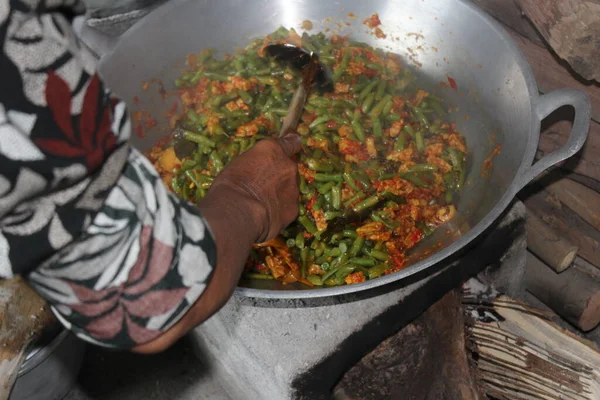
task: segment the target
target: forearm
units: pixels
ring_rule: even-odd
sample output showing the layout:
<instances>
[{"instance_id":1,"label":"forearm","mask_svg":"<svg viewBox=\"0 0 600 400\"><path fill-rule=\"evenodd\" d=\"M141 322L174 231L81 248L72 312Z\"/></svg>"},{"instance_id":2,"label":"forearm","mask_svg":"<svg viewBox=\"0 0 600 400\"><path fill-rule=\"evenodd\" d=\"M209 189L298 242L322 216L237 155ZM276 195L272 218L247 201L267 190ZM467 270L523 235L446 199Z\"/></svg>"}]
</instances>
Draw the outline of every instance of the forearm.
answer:
<instances>
[{"instance_id":1,"label":"forearm","mask_svg":"<svg viewBox=\"0 0 600 400\"><path fill-rule=\"evenodd\" d=\"M239 280L253 244L257 238L255 232L260 223L256 217L263 213L264 207L252 200L234 199L235 193L222 192L218 190L209 194L198 206L213 234L217 249L217 264L210 281L204 292L183 318L168 331L153 341L134 348L133 352L144 353L153 353L163 351L184 335L209 318L223 306L231 296Z\"/></svg>"}]
</instances>

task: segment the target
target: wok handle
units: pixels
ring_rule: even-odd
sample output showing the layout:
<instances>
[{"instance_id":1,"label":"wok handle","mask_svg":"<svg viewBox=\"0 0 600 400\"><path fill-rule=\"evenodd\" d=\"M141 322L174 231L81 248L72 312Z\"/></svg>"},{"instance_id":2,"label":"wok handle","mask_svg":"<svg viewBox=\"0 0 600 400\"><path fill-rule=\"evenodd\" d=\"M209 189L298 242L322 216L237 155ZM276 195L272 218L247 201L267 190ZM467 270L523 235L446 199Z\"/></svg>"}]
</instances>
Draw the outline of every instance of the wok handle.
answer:
<instances>
[{"instance_id":1,"label":"wok handle","mask_svg":"<svg viewBox=\"0 0 600 400\"><path fill-rule=\"evenodd\" d=\"M566 144L557 150L545 156L536 162L521 174L519 189L524 187L544 171L550 167L572 156L580 150L584 144L587 137L590 125L591 113L591 103L587 94L581 90L571 89L558 89L547 94L540 96L534 108L534 112L540 121L561 107L567 105L573 106L575 113L575 117L570 136ZM539 135L538 133L536 148L539 143Z\"/></svg>"}]
</instances>

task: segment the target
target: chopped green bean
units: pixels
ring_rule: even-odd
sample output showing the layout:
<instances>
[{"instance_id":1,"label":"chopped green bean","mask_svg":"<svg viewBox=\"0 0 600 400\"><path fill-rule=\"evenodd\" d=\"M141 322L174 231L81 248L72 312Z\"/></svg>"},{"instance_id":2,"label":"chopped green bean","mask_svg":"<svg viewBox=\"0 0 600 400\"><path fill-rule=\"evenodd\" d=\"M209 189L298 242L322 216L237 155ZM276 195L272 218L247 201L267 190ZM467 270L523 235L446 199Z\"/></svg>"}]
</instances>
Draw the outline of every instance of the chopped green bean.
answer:
<instances>
[{"instance_id":1,"label":"chopped green bean","mask_svg":"<svg viewBox=\"0 0 600 400\"><path fill-rule=\"evenodd\" d=\"M316 173L315 176L315 181L320 182L332 182L330 181L338 182L342 182L343 178L342 174L334 174L320 173Z\"/></svg>"},{"instance_id":2,"label":"chopped green bean","mask_svg":"<svg viewBox=\"0 0 600 400\"><path fill-rule=\"evenodd\" d=\"M357 213L359 213L365 210L373 207L378 204L380 200L378 196L371 196L364 200L359 203L353 207L353 211Z\"/></svg>"},{"instance_id":3,"label":"chopped green bean","mask_svg":"<svg viewBox=\"0 0 600 400\"><path fill-rule=\"evenodd\" d=\"M194 133L189 131L185 131L184 134L185 139L196 143L202 145L212 148L216 147L216 143L214 140L207 138L207 137L200 134Z\"/></svg>"},{"instance_id":4,"label":"chopped green bean","mask_svg":"<svg viewBox=\"0 0 600 400\"><path fill-rule=\"evenodd\" d=\"M339 186L333 186L331 189L332 201L332 205L335 210L340 210L341 208L341 190Z\"/></svg>"}]
</instances>

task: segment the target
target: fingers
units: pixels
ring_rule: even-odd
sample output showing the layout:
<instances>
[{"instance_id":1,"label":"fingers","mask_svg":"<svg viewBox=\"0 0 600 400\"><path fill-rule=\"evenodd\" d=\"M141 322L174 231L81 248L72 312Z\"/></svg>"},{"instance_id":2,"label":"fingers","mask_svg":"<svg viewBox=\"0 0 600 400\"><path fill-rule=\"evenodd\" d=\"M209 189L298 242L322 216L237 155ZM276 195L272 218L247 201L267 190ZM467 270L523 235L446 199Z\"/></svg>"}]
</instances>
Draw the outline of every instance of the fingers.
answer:
<instances>
[{"instance_id":1,"label":"fingers","mask_svg":"<svg viewBox=\"0 0 600 400\"><path fill-rule=\"evenodd\" d=\"M301 150L301 139L299 135L295 133L289 133L278 140L283 150L287 157L290 157L296 153Z\"/></svg>"}]
</instances>

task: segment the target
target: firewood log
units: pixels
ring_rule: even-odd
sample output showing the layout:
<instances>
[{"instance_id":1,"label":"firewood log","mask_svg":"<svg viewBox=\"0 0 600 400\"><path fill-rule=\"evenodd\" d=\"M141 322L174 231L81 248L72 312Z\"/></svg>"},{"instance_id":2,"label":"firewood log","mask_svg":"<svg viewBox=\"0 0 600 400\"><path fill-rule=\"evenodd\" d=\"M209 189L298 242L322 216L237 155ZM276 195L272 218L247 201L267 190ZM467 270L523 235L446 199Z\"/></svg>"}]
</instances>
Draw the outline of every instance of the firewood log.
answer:
<instances>
[{"instance_id":1,"label":"firewood log","mask_svg":"<svg viewBox=\"0 0 600 400\"><path fill-rule=\"evenodd\" d=\"M543 261L556 272L561 272L567 269L571 265L577 254L578 248L562 237L549 226L531 213L527 214L527 245L530 251Z\"/></svg>"},{"instance_id":2,"label":"firewood log","mask_svg":"<svg viewBox=\"0 0 600 400\"><path fill-rule=\"evenodd\" d=\"M600 230L600 194L588 188L581 184L568 179L560 179L547 185L545 189L554 196L562 203L574 211L583 219L595 228Z\"/></svg>"},{"instance_id":3,"label":"firewood log","mask_svg":"<svg viewBox=\"0 0 600 400\"><path fill-rule=\"evenodd\" d=\"M525 279L526 289L563 318L584 332L590 331L600 323L600 281L583 271L576 265L561 273L557 273L551 269L532 253L528 252Z\"/></svg>"},{"instance_id":4,"label":"firewood log","mask_svg":"<svg viewBox=\"0 0 600 400\"><path fill-rule=\"evenodd\" d=\"M544 93L560 88L569 87L576 88L586 91L592 101L592 118L600 123L600 84L585 81L565 63L560 60L549 48L540 37L539 33L524 16L519 19L520 12L513 1L501 0L473 0L476 4L503 24L505 28L515 41L529 63L534 73L539 89Z\"/></svg>"},{"instance_id":5,"label":"firewood log","mask_svg":"<svg viewBox=\"0 0 600 400\"><path fill-rule=\"evenodd\" d=\"M579 248L578 255L597 267L600 267L600 232L591 226L572 210L565 206L557 199L546 191L541 189L538 184L532 184L520 193L519 197L525 204L529 212L535 215L552 228L560 235Z\"/></svg>"}]
</instances>

